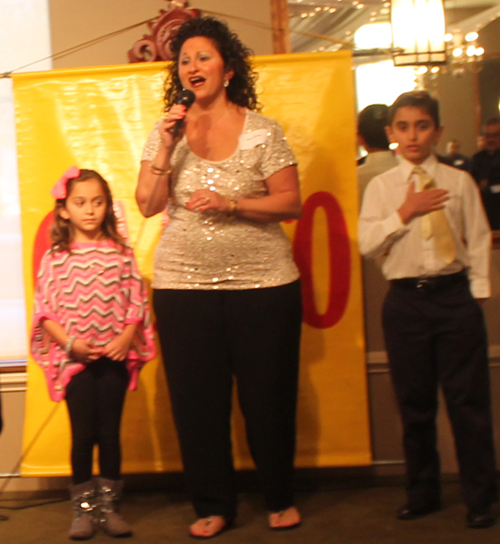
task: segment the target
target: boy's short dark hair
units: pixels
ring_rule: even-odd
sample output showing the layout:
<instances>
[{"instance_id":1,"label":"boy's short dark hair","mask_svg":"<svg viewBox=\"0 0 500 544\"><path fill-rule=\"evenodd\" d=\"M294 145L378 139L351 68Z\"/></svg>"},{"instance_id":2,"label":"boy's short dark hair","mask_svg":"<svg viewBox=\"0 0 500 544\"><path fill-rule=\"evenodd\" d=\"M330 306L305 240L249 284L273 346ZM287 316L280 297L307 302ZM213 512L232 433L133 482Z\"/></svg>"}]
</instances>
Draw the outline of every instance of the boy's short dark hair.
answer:
<instances>
[{"instance_id":1,"label":"boy's short dark hair","mask_svg":"<svg viewBox=\"0 0 500 544\"><path fill-rule=\"evenodd\" d=\"M388 123L388 117L389 109L387 105L383 104L372 104L363 109L358 116L358 132L365 141L368 146L372 148L385 149L389 149L389 143L385 129Z\"/></svg>"},{"instance_id":2,"label":"boy's short dark hair","mask_svg":"<svg viewBox=\"0 0 500 544\"><path fill-rule=\"evenodd\" d=\"M389 112L388 124L391 125L393 122L396 114L399 109L403 107L415 107L423 110L433 119L436 129L440 127L439 105L437 100L432 97L427 91L410 91L400 95L390 107Z\"/></svg>"}]
</instances>

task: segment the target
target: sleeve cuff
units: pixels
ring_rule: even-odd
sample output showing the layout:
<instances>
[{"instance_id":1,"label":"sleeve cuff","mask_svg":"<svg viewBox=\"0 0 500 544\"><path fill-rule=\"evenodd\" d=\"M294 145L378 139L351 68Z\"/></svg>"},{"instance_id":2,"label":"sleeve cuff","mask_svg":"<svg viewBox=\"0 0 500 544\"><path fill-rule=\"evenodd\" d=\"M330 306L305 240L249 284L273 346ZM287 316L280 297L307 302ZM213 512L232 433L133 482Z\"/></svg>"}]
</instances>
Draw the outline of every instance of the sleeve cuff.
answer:
<instances>
[{"instance_id":1,"label":"sleeve cuff","mask_svg":"<svg viewBox=\"0 0 500 544\"><path fill-rule=\"evenodd\" d=\"M490 281L483 279L479 279L470 281L470 289L472 294L474 298L479 299L489 298L491 295L491 290Z\"/></svg>"},{"instance_id":2,"label":"sleeve cuff","mask_svg":"<svg viewBox=\"0 0 500 544\"><path fill-rule=\"evenodd\" d=\"M394 235L401 235L408 231L409 227L403 223L400 216L397 211L391 215L384 220L383 224L386 236L387 237Z\"/></svg>"},{"instance_id":3,"label":"sleeve cuff","mask_svg":"<svg viewBox=\"0 0 500 544\"><path fill-rule=\"evenodd\" d=\"M143 318L135 317L129 317L125 319L124 323L125 325L132 324L138 324L142 322L143 320Z\"/></svg>"}]
</instances>

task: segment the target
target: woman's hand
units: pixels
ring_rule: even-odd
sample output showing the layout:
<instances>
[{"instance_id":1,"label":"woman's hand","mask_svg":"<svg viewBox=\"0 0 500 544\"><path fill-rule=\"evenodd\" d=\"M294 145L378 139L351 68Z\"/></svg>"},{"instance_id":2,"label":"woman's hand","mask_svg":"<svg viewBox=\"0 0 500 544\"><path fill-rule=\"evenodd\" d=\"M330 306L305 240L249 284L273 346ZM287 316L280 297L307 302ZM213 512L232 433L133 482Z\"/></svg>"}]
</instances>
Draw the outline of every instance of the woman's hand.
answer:
<instances>
[{"instance_id":1,"label":"woman's hand","mask_svg":"<svg viewBox=\"0 0 500 544\"><path fill-rule=\"evenodd\" d=\"M242 218L264 223L278 222L291 219L297 219L301 216L302 208L297 169L295 165L291 165L271 175L266 181L268 195L257 198L240 198L236 201L232 201L229 197L223 196L209 189L202 189L194 192L186 206L188 209L203 212L212 209Z\"/></svg>"},{"instance_id":2,"label":"woman's hand","mask_svg":"<svg viewBox=\"0 0 500 544\"><path fill-rule=\"evenodd\" d=\"M160 134L162 144L165 148L169 149L181 139L183 134L183 127L179 130L177 135L174 137L175 127L178 120L183 120L187 112L187 107L182 104L174 104L170 110L167 113L165 117L161 122L158 129Z\"/></svg>"},{"instance_id":3,"label":"woman's hand","mask_svg":"<svg viewBox=\"0 0 500 544\"><path fill-rule=\"evenodd\" d=\"M230 213L232 209L232 203L230 197L223 196L216 192L208 189L202 189L194 192L186 206L188 209L202 212L213 209L223 213Z\"/></svg>"},{"instance_id":4,"label":"woman's hand","mask_svg":"<svg viewBox=\"0 0 500 544\"><path fill-rule=\"evenodd\" d=\"M160 144L156 157L151 161L142 161L135 195L138 206L144 217L150 217L163 211L167 204L169 196L170 160L172 151L183 135L184 127L177 131L175 129L177 121L185 119L187 111L186 105L174 104L158 126L160 138Z\"/></svg>"},{"instance_id":5,"label":"woman's hand","mask_svg":"<svg viewBox=\"0 0 500 544\"><path fill-rule=\"evenodd\" d=\"M102 348L94 346L91 342L85 340L79 339L75 339L71 350L71 354L75 360L84 363L90 363L96 360L102 356Z\"/></svg>"}]
</instances>

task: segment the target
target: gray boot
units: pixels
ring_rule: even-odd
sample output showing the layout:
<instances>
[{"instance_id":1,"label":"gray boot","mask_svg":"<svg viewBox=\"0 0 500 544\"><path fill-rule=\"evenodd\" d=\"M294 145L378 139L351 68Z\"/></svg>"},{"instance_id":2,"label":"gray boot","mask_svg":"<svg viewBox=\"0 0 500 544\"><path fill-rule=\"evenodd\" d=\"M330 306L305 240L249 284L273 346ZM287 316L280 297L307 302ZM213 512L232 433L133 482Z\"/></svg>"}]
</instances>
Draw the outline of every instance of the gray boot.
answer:
<instances>
[{"instance_id":1,"label":"gray boot","mask_svg":"<svg viewBox=\"0 0 500 544\"><path fill-rule=\"evenodd\" d=\"M95 485L93 481L89 481L84 483L70 487L70 494L73 505L74 516L69 533L69 538L75 540L89 540L94 534L94 512L96 505L96 500Z\"/></svg>"},{"instance_id":2,"label":"gray boot","mask_svg":"<svg viewBox=\"0 0 500 544\"><path fill-rule=\"evenodd\" d=\"M123 481L117 481L99 478L98 492L100 509L100 521L104 531L110 536L117 538L123 538L132 536L132 531L131 527L123 518L119 512L119 504L123 487Z\"/></svg>"}]
</instances>

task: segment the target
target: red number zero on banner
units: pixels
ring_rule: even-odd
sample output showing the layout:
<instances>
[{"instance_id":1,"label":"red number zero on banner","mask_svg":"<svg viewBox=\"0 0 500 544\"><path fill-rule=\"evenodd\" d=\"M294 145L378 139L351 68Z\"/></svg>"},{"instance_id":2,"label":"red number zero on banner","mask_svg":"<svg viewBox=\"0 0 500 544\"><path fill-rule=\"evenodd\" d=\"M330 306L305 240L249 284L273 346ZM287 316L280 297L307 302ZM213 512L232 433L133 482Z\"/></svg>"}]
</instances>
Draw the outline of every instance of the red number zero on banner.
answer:
<instances>
[{"instance_id":1,"label":"red number zero on banner","mask_svg":"<svg viewBox=\"0 0 500 544\"><path fill-rule=\"evenodd\" d=\"M297 224L293 247L294 257L301 274L303 301L303 321L312 327L323 329L330 328L340 321L345 311L349 297L351 268L350 255L350 246L345 219L341 208L335 197L327 192L317 192L310 196L303 205L303 213ZM314 294L312 252L312 238L315 212L320 206L324 210L327 221L327 245L325 249L329 259L329 294L326 312L322 315L318 314L315 304Z\"/></svg>"}]
</instances>

